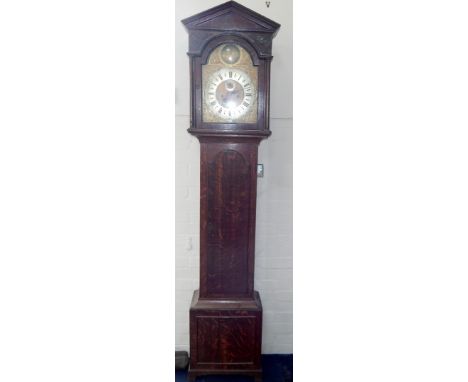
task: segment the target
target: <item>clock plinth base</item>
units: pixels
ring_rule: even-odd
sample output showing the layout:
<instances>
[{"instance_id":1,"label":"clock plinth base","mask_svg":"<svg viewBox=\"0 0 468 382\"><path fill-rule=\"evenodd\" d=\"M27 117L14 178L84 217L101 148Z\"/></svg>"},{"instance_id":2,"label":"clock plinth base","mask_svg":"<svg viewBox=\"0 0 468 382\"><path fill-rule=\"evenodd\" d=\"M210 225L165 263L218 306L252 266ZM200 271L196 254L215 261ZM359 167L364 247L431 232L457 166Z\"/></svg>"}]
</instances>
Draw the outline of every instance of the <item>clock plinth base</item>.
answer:
<instances>
[{"instance_id":1,"label":"clock plinth base","mask_svg":"<svg viewBox=\"0 0 468 382\"><path fill-rule=\"evenodd\" d=\"M200 298L198 289L194 293L190 310L190 355L189 380L194 381L197 376L213 374L223 375L230 374L250 375L254 377L256 382L261 380L262 373L261 362L262 305L259 294L256 290L252 298L246 298L212 299Z\"/></svg>"},{"instance_id":2,"label":"clock plinth base","mask_svg":"<svg viewBox=\"0 0 468 382\"><path fill-rule=\"evenodd\" d=\"M210 370L192 370L189 366L188 377L188 381L195 382L198 376L215 375L233 375L231 374L250 376L254 377L254 382L262 382L262 369L256 370L239 370L235 372L231 371L215 370L216 371Z\"/></svg>"}]
</instances>

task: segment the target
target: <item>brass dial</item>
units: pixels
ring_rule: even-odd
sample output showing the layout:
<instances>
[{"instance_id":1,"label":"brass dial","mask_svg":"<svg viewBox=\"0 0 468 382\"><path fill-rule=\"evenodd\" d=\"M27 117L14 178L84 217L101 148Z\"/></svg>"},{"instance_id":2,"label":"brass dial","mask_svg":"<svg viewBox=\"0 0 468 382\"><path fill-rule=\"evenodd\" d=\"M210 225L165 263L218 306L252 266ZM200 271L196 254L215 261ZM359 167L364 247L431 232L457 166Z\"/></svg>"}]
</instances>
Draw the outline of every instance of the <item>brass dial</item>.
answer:
<instances>
[{"instance_id":1,"label":"brass dial","mask_svg":"<svg viewBox=\"0 0 468 382\"><path fill-rule=\"evenodd\" d=\"M206 65L202 67L203 93L203 122L234 123L255 123L257 119L257 68L253 65L249 54L245 49L238 45L232 44L224 44L215 49L211 54Z\"/></svg>"},{"instance_id":2,"label":"brass dial","mask_svg":"<svg viewBox=\"0 0 468 382\"><path fill-rule=\"evenodd\" d=\"M233 121L245 115L252 106L253 96L255 93L255 89L251 79L246 73L238 69L230 68L225 68L217 71L212 75L207 85L207 96L206 101L211 112L219 117L228 121Z\"/></svg>"}]
</instances>

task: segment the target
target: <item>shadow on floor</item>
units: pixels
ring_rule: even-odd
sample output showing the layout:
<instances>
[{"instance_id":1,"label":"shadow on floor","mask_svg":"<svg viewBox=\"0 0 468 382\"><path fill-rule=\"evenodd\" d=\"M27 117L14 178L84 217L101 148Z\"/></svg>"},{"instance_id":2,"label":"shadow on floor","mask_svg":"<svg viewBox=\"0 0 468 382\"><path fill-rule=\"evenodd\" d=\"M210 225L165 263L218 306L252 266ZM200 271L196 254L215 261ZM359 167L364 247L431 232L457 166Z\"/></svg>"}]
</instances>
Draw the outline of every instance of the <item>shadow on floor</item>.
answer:
<instances>
[{"instance_id":1,"label":"shadow on floor","mask_svg":"<svg viewBox=\"0 0 468 382\"><path fill-rule=\"evenodd\" d=\"M293 382L293 357L292 353L287 355L262 355L263 377L263 382ZM210 376L202 376L197 378L196 382L251 382L255 379L251 377L241 376L220 376L212 375ZM184 382L188 381L187 376L187 370L183 371L175 371L175 382Z\"/></svg>"}]
</instances>

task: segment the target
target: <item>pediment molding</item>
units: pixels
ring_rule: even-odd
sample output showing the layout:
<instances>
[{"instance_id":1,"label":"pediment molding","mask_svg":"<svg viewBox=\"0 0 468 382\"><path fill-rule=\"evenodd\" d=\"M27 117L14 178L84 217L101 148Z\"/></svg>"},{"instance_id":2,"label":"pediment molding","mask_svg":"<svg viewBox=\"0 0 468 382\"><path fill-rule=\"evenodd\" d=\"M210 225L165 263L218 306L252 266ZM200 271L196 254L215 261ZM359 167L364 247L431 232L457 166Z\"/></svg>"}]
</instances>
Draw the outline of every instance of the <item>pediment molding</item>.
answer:
<instances>
[{"instance_id":1,"label":"pediment molding","mask_svg":"<svg viewBox=\"0 0 468 382\"><path fill-rule=\"evenodd\" d=\"M245 7L234 1L230 1L185 19L182 22L188 30L222 31L229 30L243 32L260 32L269 33L275 35L280 26L279 24Z\"/></svg>"}]
</instances>

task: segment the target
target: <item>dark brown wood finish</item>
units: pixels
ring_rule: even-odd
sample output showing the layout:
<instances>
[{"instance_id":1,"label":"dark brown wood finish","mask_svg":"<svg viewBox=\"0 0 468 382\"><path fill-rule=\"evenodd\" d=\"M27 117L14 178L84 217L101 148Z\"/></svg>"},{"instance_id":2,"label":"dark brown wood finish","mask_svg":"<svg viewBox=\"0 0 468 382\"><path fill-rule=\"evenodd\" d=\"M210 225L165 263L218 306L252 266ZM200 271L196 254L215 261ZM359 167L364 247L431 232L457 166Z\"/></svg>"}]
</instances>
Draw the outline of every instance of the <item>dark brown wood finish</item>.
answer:
<instances>
[{"instance_id":1,"label":"dark brown wood finish","mask_svg":"<svg viewBox=\"0 0 468 382\"><path fill-rule=\"evenodd\" d=\"M200 142L200 183L200 289L194 292L190 313L190 358L189 379L194 380L198 375L211 374L244 374L254 376L256 381L261 381L262 307L259 294L254 289L254 267L256 200L257 179L256 174L258 147L261 140L269 136L269 101L271 50L272 40L279 28L279 24L235 2L231 1L193 16L182 21L189 33L189 48L191 84L191 113L189 133L196 135ZM202 65L206 64L211 52L219 46L228 42L242 46L249 54L258 71L257 123L222 123L204 122L202 116Z\"/></svg>"},{"instance_id":2,"label":"dark brown wood finish","mask_svg":"<svg viewBox=\"0 0 468 382\"><path fill-rule=\"evenodd\" d=\"M261 364L262 307L258 292L255 292L252 299L243 300L237 299L228 299L224 300L214 299L200 299L198 291L195 291L190 311L190 361L189 378L192 382L198 375L213 374L242 374L254 376L260 382L262 373Z\"/></svg>"},{"instance_id":3,"label":"dark brown wood finish","mask_svg":"<svg viewBox=\"0 0 468 382\"><path fill-rule=\"evenodd\" d=\"M264 136L269 136L269 93L271 53L272 41L281 25L235 2L231 1L186 19L182 21L189 33L189 53L191 64L191 125L189 131L193 134L199 134L206 130L217 132L257 132ZM235 43L240 45L250 53L254 65L258 67L258 120L257 124L213 123L206 123L202 121L202 72L201 68L206 62L210 53L218 46L226 43Z\"/></svg>"},{"instance_id":4,"label":"dark brown wood finish","mask_svg":"<svg viewBox=\"0 0 468 382\"><path fill-rule=\"evenodd\" d=\"M231 139L228 143L218 138L216 142L207 142L201 138L201 187L200 198L201 218L200 235L201 249L200 280L200 298L222 298L229 297L252 298L253 294L254 272L256 185L257 142L236 142Z\"/></svg>"}]
</instances>

